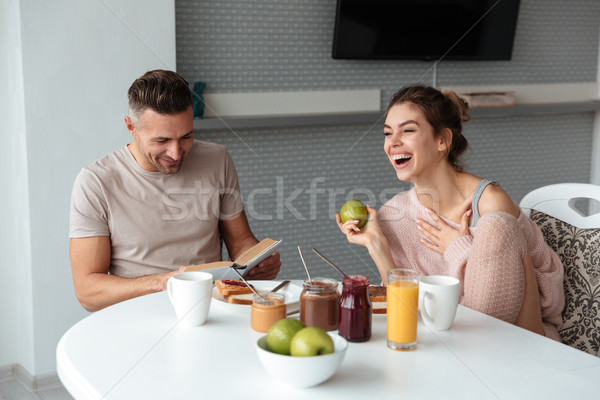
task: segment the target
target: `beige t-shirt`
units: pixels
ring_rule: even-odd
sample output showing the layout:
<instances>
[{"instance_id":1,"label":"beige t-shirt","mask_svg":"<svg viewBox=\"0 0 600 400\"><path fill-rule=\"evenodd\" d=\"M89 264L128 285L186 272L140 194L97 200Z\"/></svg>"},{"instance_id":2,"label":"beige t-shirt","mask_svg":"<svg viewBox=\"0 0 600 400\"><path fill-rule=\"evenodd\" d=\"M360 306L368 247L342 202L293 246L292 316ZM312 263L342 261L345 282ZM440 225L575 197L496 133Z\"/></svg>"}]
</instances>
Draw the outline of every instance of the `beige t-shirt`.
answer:
<instances>
[{"instance_id":1,"label":"beige t-shirt","mask_svg":"<svg viewBox=\"0 0 600 400\"><path fill-rule=\"evenodd\" d=\"M229 152L221 145L195 140L178 173L168 175L158 172L142 170L126 146L81 169L75 181L72 194L70 217L70 238L111 236L111 258L110 273L119 276L134 277L171 271L183 266L221 260L221 242L218 227L219 219L228 219L244 210L236 171Z\"/></svg>"}]
</instances>

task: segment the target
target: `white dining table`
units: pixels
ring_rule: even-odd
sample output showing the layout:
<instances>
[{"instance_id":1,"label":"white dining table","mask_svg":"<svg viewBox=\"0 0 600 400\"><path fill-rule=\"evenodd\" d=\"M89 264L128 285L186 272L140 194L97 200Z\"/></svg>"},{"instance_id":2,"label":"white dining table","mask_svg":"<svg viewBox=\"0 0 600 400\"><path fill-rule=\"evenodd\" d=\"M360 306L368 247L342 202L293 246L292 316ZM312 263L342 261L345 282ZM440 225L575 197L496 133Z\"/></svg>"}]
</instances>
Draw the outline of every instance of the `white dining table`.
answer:
<instances>
[{"instance_id":1,"label":"white dining table","mask_svg":"<svg viewBox=\"0 0 600 400\"><path fill-rule=\"evenodd\" d=\"M585 399L600 398L600 358L588 354L465 307L459 306L454 323L449 331L432 331L419 321L417 350L399 353L386 347L386 315L373 315L372 339L363 343L349 343L346 356L337 372L328 381L311 388L298 389L272 378L261 365L256 353L256 342L263 334L253 331L250 326L250 312L213 299L206 324L199 327L183 327L178 324L167 294L163 292L137 298L117 304L95 313L78 322L63 335L57 347L57 370L60 380L75 399L199 399L204 398L227 399L421 399L551 399L568 398Z\"/></svg>"}]
</instances>

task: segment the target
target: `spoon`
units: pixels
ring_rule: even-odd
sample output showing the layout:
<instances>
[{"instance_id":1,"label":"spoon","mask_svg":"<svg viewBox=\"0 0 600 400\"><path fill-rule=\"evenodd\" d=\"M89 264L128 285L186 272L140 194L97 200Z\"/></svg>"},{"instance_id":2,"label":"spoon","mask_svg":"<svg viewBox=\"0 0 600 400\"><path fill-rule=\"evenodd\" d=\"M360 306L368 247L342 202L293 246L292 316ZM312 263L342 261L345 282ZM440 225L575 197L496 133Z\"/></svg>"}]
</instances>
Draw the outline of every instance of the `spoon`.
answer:
<instances>
[{"instance_id":1,"label":"spoon","mask_svg":"<svg viewBox=\"0 0 600 400\"><path fill-rule=\"evenodd\" d=\"M311 249L318 255L331 266L341 274L345 277L347 276L344 272L326 257L315 248Z\"/></svg>"},{"instance_id":2,"label":"spoon","mask_svg":"<svg viewBox=\"0 0 600 400\"><path fill-rule=\"evenodd\" d=\"M300 244L298 247L299 254L305 269L310 283L312 283L312 281L307 265L304 257L302 251Z\"/></svg>"},{"instance_id":3,"label":"spoon","mask_svg":"<svg viewBox=\"0 0 600 400\"><path fill-rule=\"evenodd\" d=\"M252 292L262 298L265 298L265 296L264 296L255 290L243 277L236 268L238 265L234 263L230 268L234 270L234 271L246 285L250 288Z\"/></svg>"},{"instance_id":4,"label":"spoon","mask_svg":"<svg viewBox=\"0 0 600 400\"><path fill-rule=\"evenodd\" d=\"M281 282L281 283L271 290L271 294L272 293L276 292L290 283L290 280L285 280Z\"/></svg>"}]
</instances>

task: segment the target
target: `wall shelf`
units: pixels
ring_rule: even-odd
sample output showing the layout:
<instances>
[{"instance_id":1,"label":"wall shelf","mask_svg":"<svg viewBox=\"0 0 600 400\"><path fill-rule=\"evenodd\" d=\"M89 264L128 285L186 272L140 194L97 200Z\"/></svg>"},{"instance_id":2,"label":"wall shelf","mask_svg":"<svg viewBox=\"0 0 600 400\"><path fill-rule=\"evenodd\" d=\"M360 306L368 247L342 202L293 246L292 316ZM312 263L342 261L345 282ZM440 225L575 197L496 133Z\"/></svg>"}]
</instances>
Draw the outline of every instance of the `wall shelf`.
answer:
<instances>
[{"instance_id":1,"label":"wall shelf","mask_svg":"<svg viewBox=\"0 0 600 400\"><path fill-rule=\"evenodd\" d=\"M383 114L382 112L370 112L366 113L340 113L317 115L269 116L230 118L211 118L194 120L194 130L201 131L205 130L251 128L267 128L289 126L293 127L306 126L333 125L362 124L375 124Z\"/></svg>"},{"instance_id":2,"label":"wall shelf","mask_svg":"<svg viewBox=\"0 0 600 400\"><path fill-rule=\"evenodd\" d=\"M324 126L335 125L360 124L383 124L383 112L368 112L366 113L346 113L280 116L269 116L230 118L210 118L194 120L194 131L200 131L226 129L242 129L284 127ZM589 101L557 103L525 104L516 105L511 107L477 108L471 110L471 118L486 118L539 115L592 112L600 111L600 100L591 100Z\"/></svg>"},{"instance_id":3,"label":"wall shelf","mask_svg":"<svg viewBox=\"0 0 600 400\"><path fill-rule=\"evenodd\" d=\"M596 100L576 102L553 103L521 104L510 107L482 108L476 108L472 110L471 114L473 118L504 117L513 116L543 115L572 113L593 112L600 110L600 101Z\"/></svg>"}]
</instances>

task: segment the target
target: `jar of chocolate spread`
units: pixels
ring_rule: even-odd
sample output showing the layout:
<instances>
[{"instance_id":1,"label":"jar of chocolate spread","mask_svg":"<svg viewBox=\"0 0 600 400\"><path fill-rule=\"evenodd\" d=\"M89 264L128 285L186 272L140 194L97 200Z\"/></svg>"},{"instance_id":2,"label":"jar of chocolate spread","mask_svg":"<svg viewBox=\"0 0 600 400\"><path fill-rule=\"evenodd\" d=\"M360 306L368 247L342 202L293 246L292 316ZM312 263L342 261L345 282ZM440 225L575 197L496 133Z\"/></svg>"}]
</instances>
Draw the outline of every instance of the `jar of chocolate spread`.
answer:
<instances>
[{"instance_id":1,"label":"jar of chocolate spread","mask_svg":"<svg viewBox=\"0 0 600 400\"><path fill-rule=\"evenodd\" d=\"M315 326L327 331L337 330L338 324L338 311L339 293L337 289L338 284L336 280L328 278L313 278L312 281L305 280L303 286L303 290L300 296L300 320L307 326Z\"/></svg>"}]
</instances>

